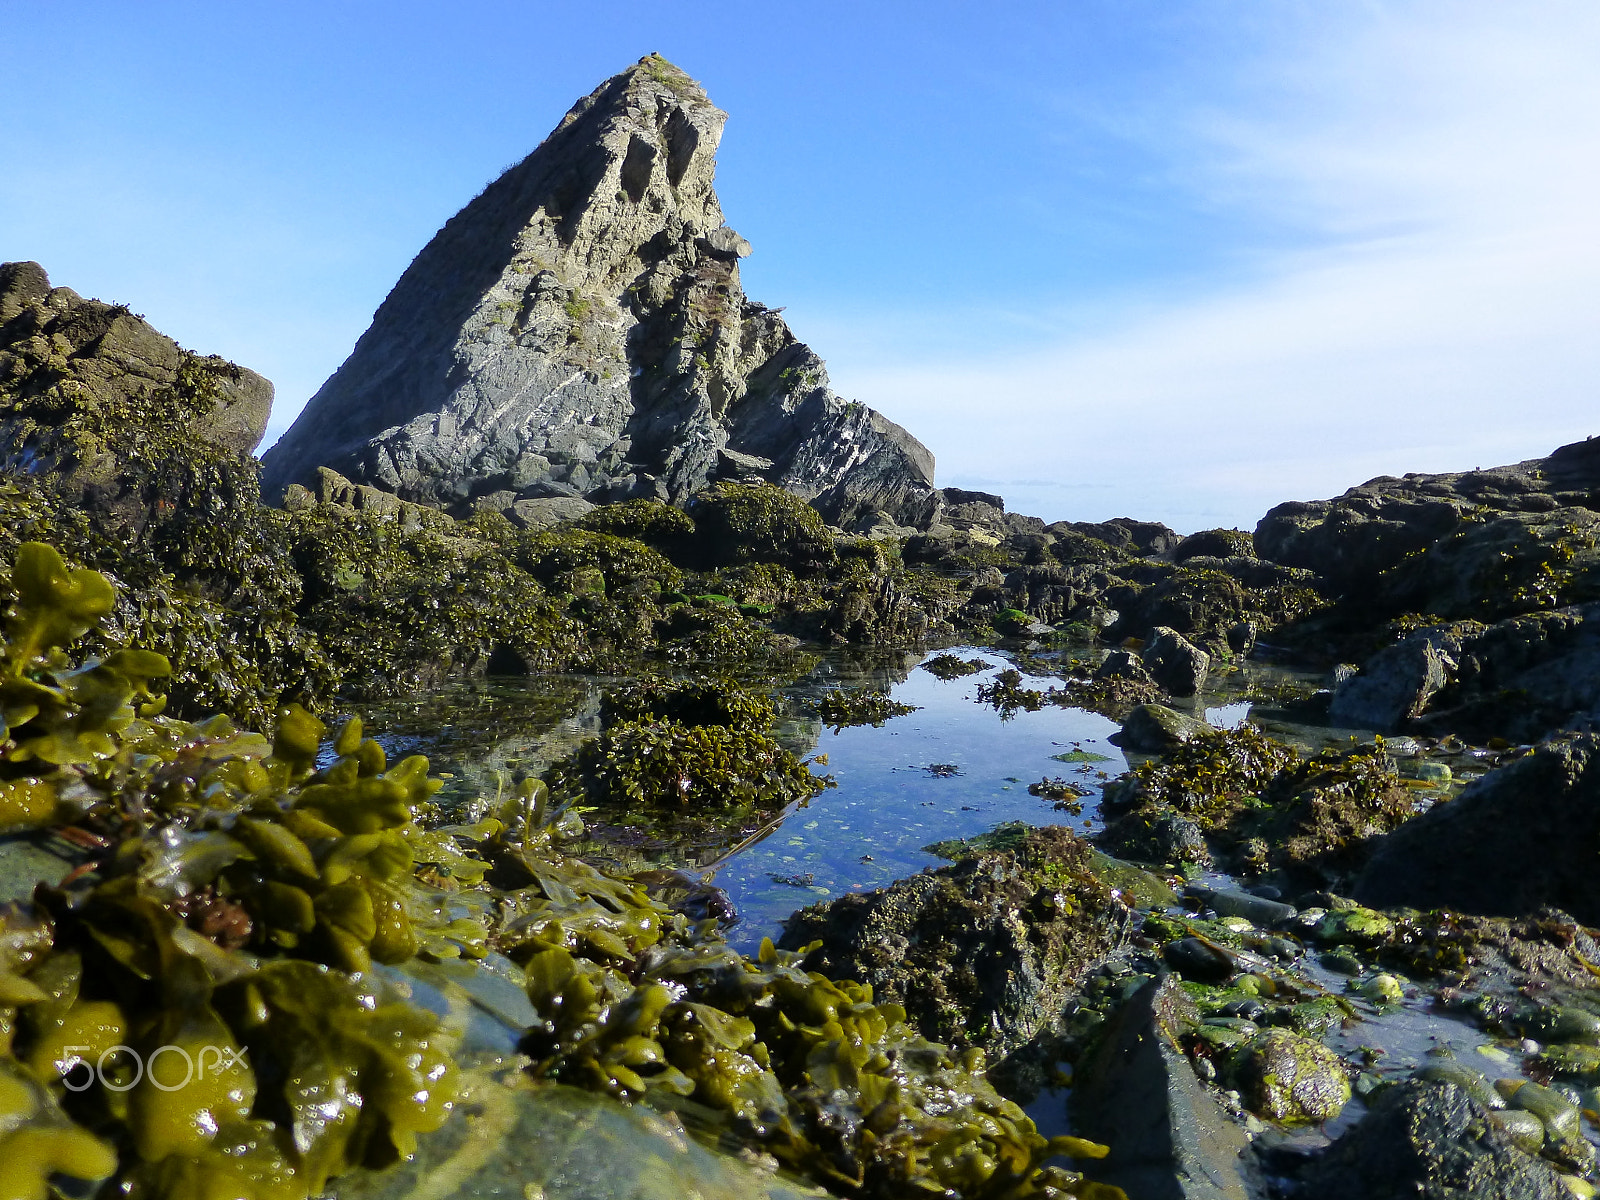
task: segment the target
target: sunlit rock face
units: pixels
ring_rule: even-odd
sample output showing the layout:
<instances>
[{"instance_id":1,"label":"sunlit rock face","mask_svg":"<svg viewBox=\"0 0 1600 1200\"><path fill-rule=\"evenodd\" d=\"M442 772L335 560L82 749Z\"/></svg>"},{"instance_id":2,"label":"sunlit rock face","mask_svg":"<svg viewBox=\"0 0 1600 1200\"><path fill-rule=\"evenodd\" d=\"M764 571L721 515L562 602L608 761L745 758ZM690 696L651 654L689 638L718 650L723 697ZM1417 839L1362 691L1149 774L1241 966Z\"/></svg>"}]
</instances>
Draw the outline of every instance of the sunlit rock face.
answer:
<instances>
[{"instance_id":1,"label":"sunlit rock face","mask_svg":"<svg viewBox=\"0 0 1600 1200\"><path fill-rule=\"evenodd\" d=\"M795 338L777 312L744 297L737 267L751 245L726 224L712 184L724 115L686 74L652 55L608 81L573 107L550 137L450 220L404 272L354 351L265 458L267 494L312 481L319 465L415 501L455 508L508 508L519 499L569 495L600 503L650 495L679 503L717 479L762 477L811 500L830 521L846 525L881 511L905 524L926 525L938 508L931 454L902 428L830 390L823 361Z\"/></svg>"}]
</instances>

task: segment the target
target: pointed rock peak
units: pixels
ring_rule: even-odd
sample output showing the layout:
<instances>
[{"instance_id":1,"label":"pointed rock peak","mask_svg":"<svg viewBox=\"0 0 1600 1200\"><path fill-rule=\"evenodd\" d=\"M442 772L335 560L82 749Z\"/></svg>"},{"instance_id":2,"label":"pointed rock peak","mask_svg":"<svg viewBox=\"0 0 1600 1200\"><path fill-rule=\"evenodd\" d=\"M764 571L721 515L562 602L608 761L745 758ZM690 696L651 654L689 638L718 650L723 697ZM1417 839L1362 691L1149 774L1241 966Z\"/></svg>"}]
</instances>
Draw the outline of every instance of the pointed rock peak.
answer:
<instances>
[{"instance_id":1,"label":"pointed rock peak","mask_svg":"<svg viewBox=\"0 0 1600 1200\"><path fill-rule=\"evenodd\" d=\"M837 522L888 512L902 524L926 523L936 506L931 455L904 430L831 392L821 359L796 341L778 314L745 298L737 269L751 244L726 225L713 187L716 151L726 117L686 73L650 54L576 103L546 140L451 219L403 274L353 352L265 460L267 493L314 481L319 466L416 501L463 511L488 503L510 512L519 501L579 496L592 504L648 495L680 503L721 477L761 477L800 494Z\"/></svg>"}]
</instances>

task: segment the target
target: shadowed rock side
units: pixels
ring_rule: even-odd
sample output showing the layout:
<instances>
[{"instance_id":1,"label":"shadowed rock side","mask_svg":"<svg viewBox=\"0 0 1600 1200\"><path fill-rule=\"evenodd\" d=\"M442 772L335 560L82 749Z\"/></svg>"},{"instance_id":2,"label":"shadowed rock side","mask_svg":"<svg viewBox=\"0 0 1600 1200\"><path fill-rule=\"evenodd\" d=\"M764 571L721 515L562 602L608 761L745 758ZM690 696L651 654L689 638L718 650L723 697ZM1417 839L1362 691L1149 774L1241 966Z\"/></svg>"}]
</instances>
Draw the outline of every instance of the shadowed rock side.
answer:
<instances>
[{"instance_id":1,"label":"shadowed rock side","mask_svg":"<svg viewBox=\"0 0 1600 1200\"><path fill-rule=\"evenodd\" d=\"M1482 777L1447 804L1437 806L1396 830L1379 846L1354 888L1356 898L1375 906L1447 907L1480 914L1518 915L1556 904L1590 926L1600 921L1600 906L1594 894L1594 864L1600 852L1600 736L1580 734L1543 744L1527 756Z\"/></svg>"},{"instance_id":2,"label":"shadowed rock side","mask_svg":"<svg viewBox=\"0 0 1600 1200\"><path fill-rule=\"evenodd\" d=\"M927 526L938 508L932 455L908 433L872 410L832 393L822 360L794 337L777 313L743 296L737 264L751 245L725 224L712 182L724 116L689 76L651 55L580 100L539 148L505 173L444 226L401 277L350 356L265 459L267 495L280 497L291 484L313 485L319 465L418 503L508 511L519 500L571 495L599 503L648 496L680 503L717 479L762 477L811 501L830 521L844 526L882 511L903 525Z\"/></svg>"}]
</instances>

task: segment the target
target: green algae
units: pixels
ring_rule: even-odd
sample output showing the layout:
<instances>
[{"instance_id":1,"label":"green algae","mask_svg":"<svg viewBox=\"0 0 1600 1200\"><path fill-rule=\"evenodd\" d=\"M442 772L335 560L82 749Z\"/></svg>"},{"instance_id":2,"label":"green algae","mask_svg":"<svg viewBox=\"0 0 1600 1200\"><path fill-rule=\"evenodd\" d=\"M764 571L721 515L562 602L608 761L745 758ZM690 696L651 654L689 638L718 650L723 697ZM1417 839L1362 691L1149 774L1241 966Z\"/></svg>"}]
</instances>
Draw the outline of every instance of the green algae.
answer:
<instances>
[{"instance_id":1,"label":"green algae","mask_svg":"<svg viewBox=\"0 0 1600 1200\"><path fill-rule=\"evenodd\" d=\"M688 1125L754 1146L802 1174L858 1195L899 1195L933 1186L971 1196L1106 1195L1046 1159L1103 1152L1079 1139L1045 1139L981 1078L981 1061L919 1038L895 1005L873 1005L870 990L807 972L768 945L754 963L727 948L712 922L690 923L630 883L607 876L555 849L564 811L530 780L487 821L428 832L414 821L438 786L418 755L394 764L353 718L330 741L321 719L294 705L282 709L271 741L220 716L196 723L162 715L146 684L166 669L159 656L134 651L78 668L63 649L107 604L105 581L69 569L45 546L22 551L4 670L19 697L7 710L7 770L33 769L38 757L16 753L71 726L73 745L92 735L88 756L61 753L39 780L72 797L71 817L95 830L106 848L85 874L5 914L0 939L0 1025L10 1041L0 1060L0 1100L14 1116L4 1136L34 1164L92 1181L110 1173L119 1146L127 1194L155 1198L231 1193L297 1200L352 1169L393 1164L448 1118L459 1091L451 1032L368 969L375 963L506 948L519 960L540 1020L528 1033L535 1074L674 1110ZM123 1041L143 1055L165 1045L230 1059L204 1086L167 1091L155 1073L121 1091L121 1066L52 1109L38 1091L84 1070L82 1055ZM514 866L533 883L468 917L415 882L420 865L451 863L457 887L475 887L488 870ZM640 716L667 698L707 716L762 722L771 706L747 699L705 707L719 692L700 683L631 696ZM750 732L710 723L680 729Z\"/></svg>"}]
</instances>

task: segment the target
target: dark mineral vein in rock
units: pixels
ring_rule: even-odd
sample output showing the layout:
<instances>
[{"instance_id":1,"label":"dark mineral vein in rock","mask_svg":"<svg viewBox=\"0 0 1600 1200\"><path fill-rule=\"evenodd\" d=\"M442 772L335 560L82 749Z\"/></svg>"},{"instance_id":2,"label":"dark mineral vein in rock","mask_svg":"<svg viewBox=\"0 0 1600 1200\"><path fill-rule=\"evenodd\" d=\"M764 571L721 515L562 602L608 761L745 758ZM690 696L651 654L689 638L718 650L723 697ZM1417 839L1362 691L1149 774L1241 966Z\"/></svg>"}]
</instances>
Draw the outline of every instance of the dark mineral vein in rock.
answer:
<instances>
[{"instance_id":1,"label":"dark mineral vein in rock","mask_svg":"<svg viewBox=\"0 0 1600 1200\"><path fill-rule=\"evenodd\" d=\"M446 224L405 271L349 357L264 460L267 495L314 480L319 465L416 501L460 508L471 502L505 508L517 499L569 494L598 502L653 496L679 503L718 478L760 476L807 499L836 524L882 510L903 524L927 525L937 506L932 455L901 427L830 390L824 364L773 311L744 297L737 263L751 245L725 224L712 181L724 116L686 74L651 55L580 100L536 151L508 170Z\"/></svg>"}]
</instances>

